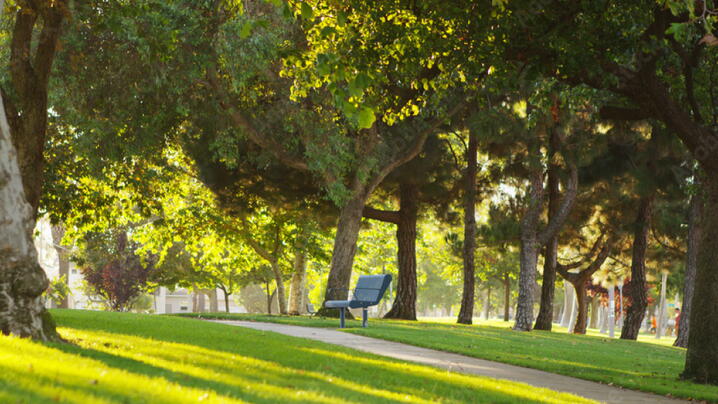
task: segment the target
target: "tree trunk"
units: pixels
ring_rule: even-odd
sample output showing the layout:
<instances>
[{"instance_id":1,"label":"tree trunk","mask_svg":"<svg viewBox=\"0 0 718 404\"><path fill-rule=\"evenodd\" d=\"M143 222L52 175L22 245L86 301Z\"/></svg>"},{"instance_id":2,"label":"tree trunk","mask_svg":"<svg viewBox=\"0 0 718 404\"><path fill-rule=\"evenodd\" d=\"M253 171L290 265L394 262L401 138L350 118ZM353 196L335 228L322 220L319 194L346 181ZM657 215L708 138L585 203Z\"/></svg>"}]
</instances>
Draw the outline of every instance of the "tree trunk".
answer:
<instances>
[{"instance_id":1,"label":"tree trunk","mask_svg":"<svg viewBox=\"0 0 718 404\"><path fill-rule=\"evenodd\" d=\"M419 188L414 184L403 181L400 185L400 201L399 220L396 234L398 246L398 277L396 298L391 309L383 318L390 318L412 320L416 320L417 277L416 268L416 230L419 202Z\"/></svg>"},{"instance_id":2,"label":"tree trunk","mask_svg":"<svg viewBox=\"0 0 718 404\"><path fill-rule=\"evenodd\" d=\"M291 287L289 307L289 315L300 315L304 310L302 307L302 302L305 288L306 276L306 253L304 249L304 245L299 245L295 253L294 261L293 265L294 271L291 282Z\"/></svg>"},{"instance_id":3,"label":"tree trunk","mask_svg":"<svg viewBox=\"0 0 718 404\"><path fill-rule=\"evenodd\" d=\"M217 290L218 289L214 288L208 291L207 292L207 296L209 297L210 303L210 312L215 313L219 311L218 305L219 307L218 299Z\"/></svg>"},{"instance_id":4,"label":"tree trunk","mask_svg":"<svg viewBox=\"0 0 718 404\"><path fill-rule=\"evenodd\" d=\"M482 312L482 317L484 320L488 320L490 316L490 312L491 292L491 287L490 283L487 287L485 294L485 301L483 307L484 305Z\"/></svg>"},{"instance_id":5,"label":"tree trunk","mask_svg":"<svg viewBox=\"0 0 718 404\"><path fill-rule=\"evenodd\" d=\"M644 196L639 201L639 206L634 229L633 251L632 256L630 290L630 296L632 300L632 304L627 311L620 338L636 340L638 336L645 313L647 305L647 294L646 271L645 263L648 237L652 215L654 196Z\"/></svg>"},{"instance_id":6,"label":"tree trunk","mask_svg":"<svg viewBox=\"0 0 718 404\"><path fill-rule=\"evenodd\" d=\"M587 279L579 278L577 282L573 284L576 292L577 304L577 315L575 324L572 332L575 334L586 334L588 303L588 297L586 291L586 287Z\"/></svg>"},{"instance_id":7,"label":"tree trunk","mask_svg":"<svg viewBox=\"0 0 718 404\"><path fill-rule=\"evenodd\" d=\"M564 305L562 318L560 323L562 327L568 327L571 320L572 308L574 303L575 295L573 290L573 286L567 281L564 280Z\"/></svg>"},{"instance_id":8,"label":"tree trunk","mask_svg":"<svg viewBox=\"0 0 718 404\"><path fill-rule=\"evenodd\" d=\"M503 282L504 282L504 321L508 322L510 319L510 282L509 274L505 274Z\"/></svg>"},{"instance_id":9,"label":"tree trunk","mask_svg":"<svg viewBox=\"0 0 718 404\"><path fill-rule=\"evenodd\" d=\"M540 246L538 239L538 229L544 191L543 186L543 169L539 166L533 168L529 176L530 186L528 193L528 204L521 220L520 231L520 266L518 290L518 297L516 307L515 322L513 329L519 331L529 331L533 328L534 312L534 291L536 280L537 264ZM532 153L539 154L537 149Z\"/></svg>"},{"instance_id":10,"label":"tree trunk","mask_svg":"<svg viewBox=\"0 0 718 404\"><path fill-rule=\"evenodd\" d=\"M700 383L718 384L718 344L718 303L718 272L715 267L718 260L718 210L714 207L718 206L718 177L715 172L706 176L703 183L707 199L702 218L702 234L698 257L696 276L690 316L690 331L688 337L688 346L685 369L682 376Z\"/></svg>"},{"instance_id":11,"label":"tree trunk","mask_svg":"<svg viewBox=\"0 0 718 404\"><path fill-rule=\"evenodd\" d=\"M287 314L287 306L283 276L279 263L276 260L272 262L271 266L276 286L275 292L277 296L278 300L278 308L280 314Z\"/></svg>"},{"instance_id":12,"label":"tree trunk","mask_svg":"<svg viewBox=\"0 0 718 404\"><path fill-rule=\"evenodd\" d=\"M699 190L697 194L693 196L690 203L689 224L687 240L687 249L686 268L684 282L684 293L679 322L676 326L678 327L677 338L673 345L686 348L688 345L691 309L695 286L696 271L700 244L702 226L703 196Z\"/></svg>"},{"instance_id":13,"label":"tree trunk","mask_svg":"<svg viewBox=\"0 0 718 404\"><path fill-rule=\"evenodd\" d=\"M270 281L267 280L265 283L265 287L267 300L267 310L268 314L272 315L271 305L273 297L275 293L275 292L270 293Z\"/></svg>"},{"instance_id":14,"label":"tree trunk","mask_svg":"<svg viewBox=\"0 0 718 404\"><path fill-rule=\"evenodd\" d=\"M224 294L225 312L228 313L230 312L229 301L229 296L230 296L228 292L225 288L222 288L223 294Z\"/></svg>"},{"instance_id":15,"label":"tree trunk","mask_svg":"<svg viewBox=\"0 0 718 404\"><path fill-rule=\"evenodd\" d=\"M0 95L0 332L5 335L10 334L42 340L54 340L58 339L52 319L44 307L41 295L49 285L48 279L38 262L37 255L31 236L34 225L34 217L31 206L26 202L16 152L12 142L2 98ZM4 2L0 0L0 14L4 8Z\"/></svg>"},{"instance_id":16,"label":"tree trunk","mask_svg":"<svg viewBox=\"0 0 718 404\"><path fill-rule=\"evenodd\" d=\"M11 129L11 137L16 149L18 166L21 173L25 199L31 207L32 220L35 220L42 193L45 162L43 155L46 143L47 121L48 85L63 21L69 13L67 0L60 0L52 2L18 2L10 48L10 59L9 63L10 83L14 91L14 98L5 100L3 111L8 113L7 120Z\"/></svg>"},{"instance_id":17,"label":"tree trunk","mask_svg":"<svg viewBox=\"0 0 718 404\"><path fill-rule=\"evenodd\" d=\"M591 299L591 314L589 324L589 328L598 329L600 316L599 315L600 300L598 295L594 295Z\"/></svg>"},{"instance_id":18,"label":"tree trunk","mask_svg":"<svg viewBox=\"0 0 718 404\"><path fill-rule=\"evenodd\" d=\"M474 266L476 243L476 222L475 218L476 188L477 159L478 139L475 131L469 131L469 143L466 156L467 164L464 194L464 232L463 255L463 290L460 310L457 322L463 324L472 324L475 288L475 264Z\"/></svg>"},{"instance_id":19,"label":"tree trunk","mask_svg":"<svg viewBox=\"0 0 718 404\"><path fill-rule=\"evenodd\" d=\"M70 264L67 249L61 245L61 243L65 233L65 229L62 224L58 224L51 227L52 238L54 247L58 256L58 262L59 276L65 284L69 286L69 266ZM65 296L60 303L58 307L64 309L69 309L69 296Z\"/></svg>"},{"instance_id":20,"label":"tree trunk","mask_svg":"<svg viewBox=\"0 0 718 404\"><path fill-rule=\"evenodd\" d=\"M536 280L537 264L539 252L538 243L536 239L530 234L522 238L520 252L520 264L519 295L515 319L514 330L525 331L529 331L532 329L533 321L534 298L533 297Z\"/></svg>"},{"instance_id":21,"label":"tree trunk","mask_svg":"<svg viewBox=\"0 0 718 404\"><path fill-rule=\"evenodd\" d=\"M544 261L540 306L534 329L551 331L552 327L553 313L553 304L555 291L556 271L558 251L558 233L550 238L544 249ZM549 148L549 160L547 185L548 199L548 217L549 221L557 215L560 204L559 198L560 196L558 172L559 168L555 163L555 155L560 145L559 131L552 130Z\"/></svg>"},{"instance_id":22,"label":"tree trunk","mask_svg":"<svg viewBox=\"0 0 718 404\"><path fill-rule=\"evenodd\" d=\"M350 199L341 210L335 238L330 269L325 296L325 301L330 300L345 300L348 296L348 291L350 284L352 269L363 212L366 201L366 195L362 194ZM338 316L338 309L328 309L323 307L317 313L324 316Z\"/></svg>"}]
</instances>

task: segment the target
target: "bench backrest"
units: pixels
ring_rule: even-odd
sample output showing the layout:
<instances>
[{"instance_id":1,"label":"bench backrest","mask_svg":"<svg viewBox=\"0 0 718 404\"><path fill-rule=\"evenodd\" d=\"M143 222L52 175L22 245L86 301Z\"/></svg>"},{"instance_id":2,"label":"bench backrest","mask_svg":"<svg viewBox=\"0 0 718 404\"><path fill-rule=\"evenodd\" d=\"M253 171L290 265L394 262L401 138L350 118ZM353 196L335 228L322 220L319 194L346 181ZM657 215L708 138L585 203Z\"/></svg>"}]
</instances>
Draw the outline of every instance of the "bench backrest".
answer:
<instances>
[{"instance_id":1,"label":"bench backrest","mask_svg":"<svg viewBox=\"0 0 718 404\"><path fill-rule=\"evenodd\" d=\"M368 303L368 305L377 305L383 296L386 290L389 286L392 278L390 274L385 274L383 275L361 275L358 280L354 292L354 300Z\"/></svg>"}]
</instances>

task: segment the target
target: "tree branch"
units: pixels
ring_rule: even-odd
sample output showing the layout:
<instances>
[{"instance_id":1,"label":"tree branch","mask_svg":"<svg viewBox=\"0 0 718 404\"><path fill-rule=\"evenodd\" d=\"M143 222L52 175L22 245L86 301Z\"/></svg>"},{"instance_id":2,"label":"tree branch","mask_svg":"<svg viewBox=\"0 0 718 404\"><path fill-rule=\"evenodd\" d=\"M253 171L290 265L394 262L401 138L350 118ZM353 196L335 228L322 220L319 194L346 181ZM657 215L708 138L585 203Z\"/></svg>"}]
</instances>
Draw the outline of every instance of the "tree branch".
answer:
<instances>
[{"instance_id":1,"label":"tree branch","mask_svg":"<svg viewBox=\"0 0 718 404\"><path fill-rule=\"evenodd\" d=\"M398 167L410 161L420 153L429 135L435 132L444 121L445 119L453 117L465 107L466 103L466 99L464 98L449 111L447 115L437 118L425 129L416 136L407 148L396 154L394 159L384 166L368 185L367 190L370 192L391 172Z\"/></svg>"},{"instance_id":2,"label":"tree branch","mask_svg":"<svg viewBox=\"0 0 718 404\"><path fill-rule=\"evenodd\" d=\"M217 70L213 67L207 72L207 79L211 87L219 99L220 105L224 110L228 112L230 118L235 125L240 128L250 141L271 154L281 162L287 166L302 171L308 171L309 167L304 160L290 155L281 144L257 131L256 129L231 100L225 88L220 82Z\"/></svg>"},{"instance_id":3,"label":"tree branch","mask_svg":"<svg viewBox=\"0 0 718 404\"><path fill-rule=\"evenodd\" d=\"M646 111L636 108L629 108L609 106L605 106L599 109L599 113L600 117L604 119L622 121L631 121L644 120L650 118L650 114Z\"/></svg>"},{"instance_id":4,"label":"tree branch","mask_svg":"<svg viewBox=\"0 0 718 404\"><path fill-rule=\"evenodd\" d=\"M363 215L365 218L396 224L398 224L400 219L399 212L397 211L389 211L376 209L369 206L366 206L363 211Z\"/></svg>"},{"instance_id":5,"label":"tree branch","mask_svg":"<svg viewBox=\"0 0 718 404\"><path fill-rule=\"evenodd\" d=\"M567 219L571 211L577 195L578 181L578 169L574 163L569 163L569 170L570 170L568 183L565 192L555 216L552 217L544 230L540 232L537 238L539 245L544 245L557 234Z\"/></svg>"}]
</instances>

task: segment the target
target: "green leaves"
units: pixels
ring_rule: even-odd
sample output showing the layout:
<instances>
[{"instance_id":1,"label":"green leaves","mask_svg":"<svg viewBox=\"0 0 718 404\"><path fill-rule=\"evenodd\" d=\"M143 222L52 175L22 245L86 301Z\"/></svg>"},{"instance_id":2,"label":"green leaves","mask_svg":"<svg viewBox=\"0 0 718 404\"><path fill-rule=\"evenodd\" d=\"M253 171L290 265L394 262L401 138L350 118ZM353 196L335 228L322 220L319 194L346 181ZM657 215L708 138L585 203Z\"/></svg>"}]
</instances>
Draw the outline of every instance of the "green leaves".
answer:
<instances>
[{"instance_id":1,"label":"green leaves","mask_svg":"<svg viewBox=\"0 0 718 404\"><path fill-rule=\"evenodd\" d=\"M253 27L251 21L248 21L241 25L239 35L241 39L245 39L249 37L251 35Z\"/></svg>"},{"instance_id":2,"label":"green leaves","mask_svg":"<svg viewBox=\"0 0 718 404\"><path fill-rule=\"evenodd\" d=\"M356 117L359 129L366 129L371 128L376 120L375 112L370 108L366 107L362 107Z\"/></svg>"},{"instance_id":3,"label":"green leaves","mask_svg":"<svg viewBox=\"0 0 718 404\"><path fill-rule=\"evenodd\" d=\"M309 21L313 20L314 16L312 7L307 3L303 2L300 9L301 11L301 15L302 19Z\"/></svg>"}]
</instances>

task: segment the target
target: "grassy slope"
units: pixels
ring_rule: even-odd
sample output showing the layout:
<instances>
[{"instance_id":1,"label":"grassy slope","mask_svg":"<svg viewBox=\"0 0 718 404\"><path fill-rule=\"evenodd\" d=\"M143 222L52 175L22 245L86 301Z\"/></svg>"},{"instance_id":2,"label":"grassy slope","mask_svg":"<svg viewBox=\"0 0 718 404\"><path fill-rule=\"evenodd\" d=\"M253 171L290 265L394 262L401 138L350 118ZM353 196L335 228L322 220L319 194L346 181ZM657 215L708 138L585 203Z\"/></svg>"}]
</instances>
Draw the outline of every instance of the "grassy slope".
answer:
<instances>
[{"instance_id":1,"label":"grassy slope","mask_svg":"<svg viewBox=\"0 0 718 404\"><path fill-rule=\"evenodd\" d=\"M264 402L360 403L397 402L578 402L578 397L516 383L463 375L365 354L317 342L224 325L174 317L81 311L56 310L52 313L58 323L60 334L72 344L42 344L12 337L0 336L0 403L74 402L79 403L178 403L202 401L213 403Z\"/></svg>"},{"instance_id":2,"label":"grassy slope","mask_svg":"<svg viewBox=\"0 0 718 404\"><path fill-rule=\"evenodd\" d=\"M718 402L718 386L701 385L679 380L685 359L685 350L661 344L630 341L588 335L583 336L557 332L534 331L529 333L511 331L507 322L502 326L470 326L444 323L377 320L371 318L369 328L361 329L358 321L349 321L347 332L395 341L543 370L589 380L665 395ZM311 326L337 328L338 319L255 315L232 315L218 314L220 317Z\"/></svg>"}]
</instances>

